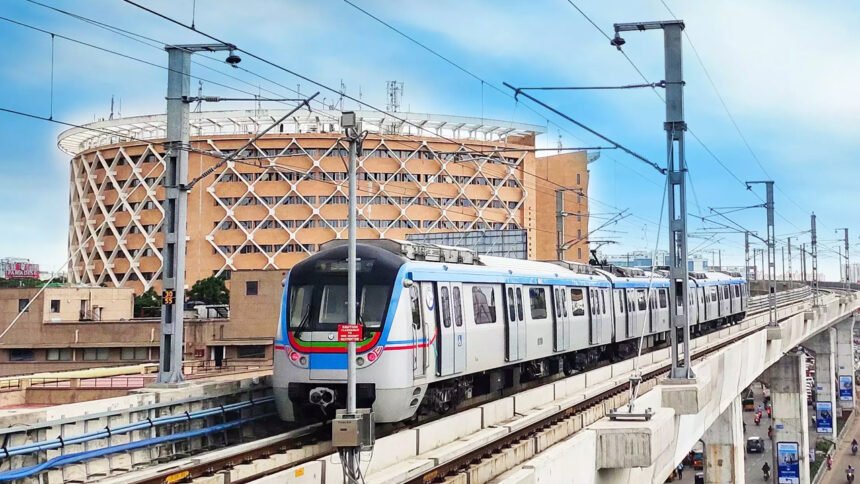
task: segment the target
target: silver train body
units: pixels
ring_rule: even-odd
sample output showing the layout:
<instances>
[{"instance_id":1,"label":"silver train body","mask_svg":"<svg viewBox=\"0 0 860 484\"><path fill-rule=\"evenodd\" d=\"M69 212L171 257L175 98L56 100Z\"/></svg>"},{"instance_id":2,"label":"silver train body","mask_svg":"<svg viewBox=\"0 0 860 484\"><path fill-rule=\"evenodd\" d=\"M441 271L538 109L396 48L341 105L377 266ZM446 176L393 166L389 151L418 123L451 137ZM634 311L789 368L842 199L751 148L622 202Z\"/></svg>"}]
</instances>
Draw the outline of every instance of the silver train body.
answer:
<instances>
[{"instance_id":1,"label":"silver train body","mask_svg":"<svg viewBox=\"0 0 860 484\"><path fill-rule=\"evenodd\" d=\"M358 314L365 331L357 355L358 408L373 408L376 422L397 422L413 417L420 408L442 413L467 398L518 384L522 380L538 378L562 371L568 374L585 370L607 359L616 361L634 356L640 340L646 348L663 344L669 336L669 280L654 274L627 277L577 264L528 261L482 256L458 249L382 240L361 242L358 247ZM294 267L285 282L274 362L274 390L280 415L289 422L330 417L334 409L345 407L347 344L338 342L338 325L346 322L346 246L336 241ZM700 273L690 277L688 306L692 333L744 319L749 294L745 279L721 273Z\"/></svg>"}]
</instances>

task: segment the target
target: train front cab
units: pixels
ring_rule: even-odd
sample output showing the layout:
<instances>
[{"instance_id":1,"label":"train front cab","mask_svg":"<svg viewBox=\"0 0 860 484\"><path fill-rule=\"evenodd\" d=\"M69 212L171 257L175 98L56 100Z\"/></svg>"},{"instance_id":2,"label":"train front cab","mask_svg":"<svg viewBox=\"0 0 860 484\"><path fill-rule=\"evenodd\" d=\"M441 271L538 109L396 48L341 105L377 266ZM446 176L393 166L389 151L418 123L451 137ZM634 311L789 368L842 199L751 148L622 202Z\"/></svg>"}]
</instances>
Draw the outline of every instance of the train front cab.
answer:
<instances>
[{"instance_id":1,"label":"train front cab","mask_svg":"<svg viewBox=\"0 0 860 484\"><path fill-rule=\"evenodd\" d=\"M297 264L290 272L285 285L275 349L275 375L274 390L279 413L284 420L297 421L330 417L336 409L346 407L347 343L337 341L338 324L347 323L347 247L343 245L322 251ZM379 385L385 386L400 376L380 363L383 358L382 344L392 327L401 291L395 290L400 268L404 262L401 257L381 248L359 244L357 248L357 320L363 327L364 339L357 344L356 362L358 371L357 402L359 408L375 407ZM411 371L411 359L403 358Z\"/></svg>"}]
</instances>

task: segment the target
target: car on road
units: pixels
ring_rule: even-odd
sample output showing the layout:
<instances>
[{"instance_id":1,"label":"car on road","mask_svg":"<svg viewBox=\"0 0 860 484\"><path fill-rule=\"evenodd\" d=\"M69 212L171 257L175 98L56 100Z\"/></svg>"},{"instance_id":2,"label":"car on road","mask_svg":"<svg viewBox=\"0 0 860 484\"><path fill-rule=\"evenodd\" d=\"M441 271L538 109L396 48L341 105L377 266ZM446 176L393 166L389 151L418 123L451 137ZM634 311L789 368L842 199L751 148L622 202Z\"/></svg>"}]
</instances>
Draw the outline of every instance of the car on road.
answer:
<instances>
[{"instance_id":1,"label":"car on road","mask_svg":"<svg viewBox=\"0 0 860 484\"><path fill-rule=\"evenodd\" d=\"M760 437L755 436L747 438L746 449L746 453L764 453L764 440Z\"/></svg>"}]
</instances>

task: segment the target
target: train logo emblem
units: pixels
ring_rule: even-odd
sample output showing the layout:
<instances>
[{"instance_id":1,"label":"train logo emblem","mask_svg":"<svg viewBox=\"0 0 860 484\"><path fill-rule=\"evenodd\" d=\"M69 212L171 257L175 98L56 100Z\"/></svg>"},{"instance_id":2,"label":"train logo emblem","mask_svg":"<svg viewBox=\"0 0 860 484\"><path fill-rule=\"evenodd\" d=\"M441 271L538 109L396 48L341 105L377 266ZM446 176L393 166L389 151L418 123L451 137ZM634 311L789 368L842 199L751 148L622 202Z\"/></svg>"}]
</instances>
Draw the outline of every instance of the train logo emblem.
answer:
<instances>
[{"instance_id":1,"label":"train logo emblem","mask_svg":"<svg viewBox=\"0 0 860 484\"><path fill-rule=\"evenodd\" d=\"M432 292L432 291L426 293L426 297L425 298L427 309L431 311L434 309L434 296Z\"/></svg>"}]
</instances>

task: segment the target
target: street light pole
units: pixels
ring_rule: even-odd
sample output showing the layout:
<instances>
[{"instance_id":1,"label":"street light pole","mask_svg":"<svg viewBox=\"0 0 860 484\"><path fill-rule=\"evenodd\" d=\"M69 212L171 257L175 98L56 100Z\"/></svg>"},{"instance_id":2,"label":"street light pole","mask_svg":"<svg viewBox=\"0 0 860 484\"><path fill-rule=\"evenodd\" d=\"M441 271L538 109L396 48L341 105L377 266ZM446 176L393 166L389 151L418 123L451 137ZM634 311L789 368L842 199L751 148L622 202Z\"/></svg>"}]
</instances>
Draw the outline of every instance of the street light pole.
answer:
<instances>
[{"instance_id":1,"label":"street light pole","mask_svg":"<svg viewBox=\"0 0 860 484\"><path fill-rule=\"evenodd\" d=\"M690 353L690 340L688 292L689 286L687 237L686 168L684 137L687 127L684 116L682 53L682 32L685 26L681 20L614 24L615 36L611 43L619 49L626 42L618 33L625 31L663 30L664 36L665 88L666 119L665 123L667 151L667 196L669 220L669 277L671 284L669 295L671 368L669 378L687 380L695 378ZM678 333L679 329L682 333L683 359Z\"/></svg>"}]
</instances>

